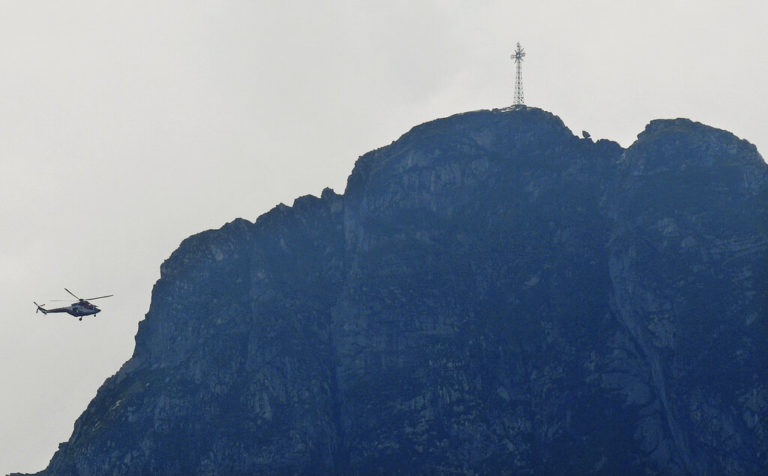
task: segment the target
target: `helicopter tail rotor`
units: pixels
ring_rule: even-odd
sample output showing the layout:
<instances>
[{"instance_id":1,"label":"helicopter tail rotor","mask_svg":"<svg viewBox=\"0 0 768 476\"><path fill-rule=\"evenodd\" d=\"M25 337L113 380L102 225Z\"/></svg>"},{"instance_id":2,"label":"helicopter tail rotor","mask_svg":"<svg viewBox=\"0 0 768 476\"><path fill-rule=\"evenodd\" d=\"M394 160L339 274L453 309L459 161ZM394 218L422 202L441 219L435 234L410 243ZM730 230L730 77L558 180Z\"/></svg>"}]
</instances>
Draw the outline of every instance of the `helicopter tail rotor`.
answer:
<instances>
[{"instance_id":1,"label":"helicopter tail rotor","mask_svg":"<svg viewBox=\"0 0 768 476\"><path fill-rule=\"evenodd\" d=\"M37 307L35 312L38 313L38 312L42 312L43 314L47 314L48 312L44 307L44 305L39 305L38 303L34 302L33 302Z\"/></svg>"}]
</instances>

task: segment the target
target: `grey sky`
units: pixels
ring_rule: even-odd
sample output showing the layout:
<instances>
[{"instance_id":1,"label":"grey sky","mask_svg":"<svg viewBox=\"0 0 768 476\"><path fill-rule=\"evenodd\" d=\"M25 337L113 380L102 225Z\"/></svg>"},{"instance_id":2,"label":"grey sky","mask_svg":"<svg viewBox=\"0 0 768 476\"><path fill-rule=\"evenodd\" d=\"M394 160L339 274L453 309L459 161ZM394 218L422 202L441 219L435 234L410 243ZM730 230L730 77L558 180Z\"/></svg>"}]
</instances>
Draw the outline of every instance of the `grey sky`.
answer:
<instances>
[{"instance_id":1,"label":"grey sky","mask_svg":"<svg viewBox=\"0 0 768 476\"><path fill-rule=\"evenodd\" d=\"M627 147L652 118L686 117L728 130L756 144L763 155L768 147L768 123L766 2L754 1L380 1L95 1L0 1L0 157L3 185L0 189L0 282L3 292L0 341L0 472L41 470L106 377L111 376L132 353L137 323L145 314L160 265L186 236L242 217L252 220L278 203L330 187L341 193L357 156L388 143L421 122L463 111L511 105L515 68L509 56L519 40L528 53L523 68L526 103L557 113L577 135L584 128L595 138L611 138ZM65 286L86 297L114 293L116 297L99 302L103 311L96 319L35 315L32 300L66 299Z\"/></svg>"}]
</instances>

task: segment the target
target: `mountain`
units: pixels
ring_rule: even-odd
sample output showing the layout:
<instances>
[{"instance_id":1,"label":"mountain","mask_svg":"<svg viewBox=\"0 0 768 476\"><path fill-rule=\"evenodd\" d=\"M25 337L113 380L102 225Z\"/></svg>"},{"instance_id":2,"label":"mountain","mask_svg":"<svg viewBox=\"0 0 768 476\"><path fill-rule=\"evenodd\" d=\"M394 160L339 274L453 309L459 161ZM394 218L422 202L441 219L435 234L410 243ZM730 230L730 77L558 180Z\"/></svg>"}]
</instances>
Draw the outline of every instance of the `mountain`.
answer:
<instances>
[{"instance_id":1,"label":"mountain","mask_svg":"<svg viewBox=\"0 0 768 476\"><path fill-rule=\"evenodd\" d=\"M186 239L162 266L147 316L139 325L134 354L101 388L42 474L713 474L768 474L768 167L753 145L727 132L684 119L653 120L627 150L610 141L575 137L557 116L533 107L464 113L417 126L391 144L359 158L342 196L327 188L320 197L299 197L291 207L280 205L251 223L242 219Z\"/></svg>"}]
</instances>

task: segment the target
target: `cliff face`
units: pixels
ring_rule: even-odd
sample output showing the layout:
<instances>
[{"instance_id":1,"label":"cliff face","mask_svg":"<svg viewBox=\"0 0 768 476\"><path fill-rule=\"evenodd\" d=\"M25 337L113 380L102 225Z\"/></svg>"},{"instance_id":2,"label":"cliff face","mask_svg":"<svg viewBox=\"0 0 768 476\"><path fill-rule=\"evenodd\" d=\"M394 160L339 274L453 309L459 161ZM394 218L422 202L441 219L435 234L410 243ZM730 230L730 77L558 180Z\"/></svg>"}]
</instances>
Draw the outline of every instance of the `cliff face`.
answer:
<instances>
[{"instance_id":1,"label":"cliff face","mask_svg":"<svg viewBox=\"0 0 768 476\"><path fill-rule=\"evenodd\" d=\"M394 143L359 158L343 196L326 189L321 198L301 197L290 207L281 205L252 223L241 220L187 239L162 266L149 312L140 325L133 357L105 383L53 458L45 474L449 473L524 474L758 474L768 469L768 302L768 168L752 145L722 131L683 119L653 121L630 148L575 137L556 116L536 108L471 112L418 126Z\"/></svg>"}]
</instances>

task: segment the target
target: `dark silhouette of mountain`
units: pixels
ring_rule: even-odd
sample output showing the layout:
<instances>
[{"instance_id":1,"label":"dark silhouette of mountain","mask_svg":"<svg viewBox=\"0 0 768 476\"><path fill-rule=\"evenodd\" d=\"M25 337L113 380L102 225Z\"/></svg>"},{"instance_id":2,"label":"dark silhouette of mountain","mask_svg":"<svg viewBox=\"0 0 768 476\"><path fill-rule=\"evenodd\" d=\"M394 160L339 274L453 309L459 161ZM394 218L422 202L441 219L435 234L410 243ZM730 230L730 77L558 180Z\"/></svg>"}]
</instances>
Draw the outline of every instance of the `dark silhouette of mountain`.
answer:
<instances>
[{"instance_id":1,"label":"dark silhouette of mountain","mask_svg":"<svg viewBox=\"0 0 768 476\"><path fill-rule=\"evenodd\" d=\"M684 119L652 121L627 150L610 141L575 137L558 117L534 107L465 113L419 125L390 145L361 156L342 196L329 190L279 206L251 223L242 219L186 239L162 266L148 314L139 326L133 358L105 382L42 474L712 474L768 474L768 168L753 145L727 132Z\"/></svg>"}]
</instances>

